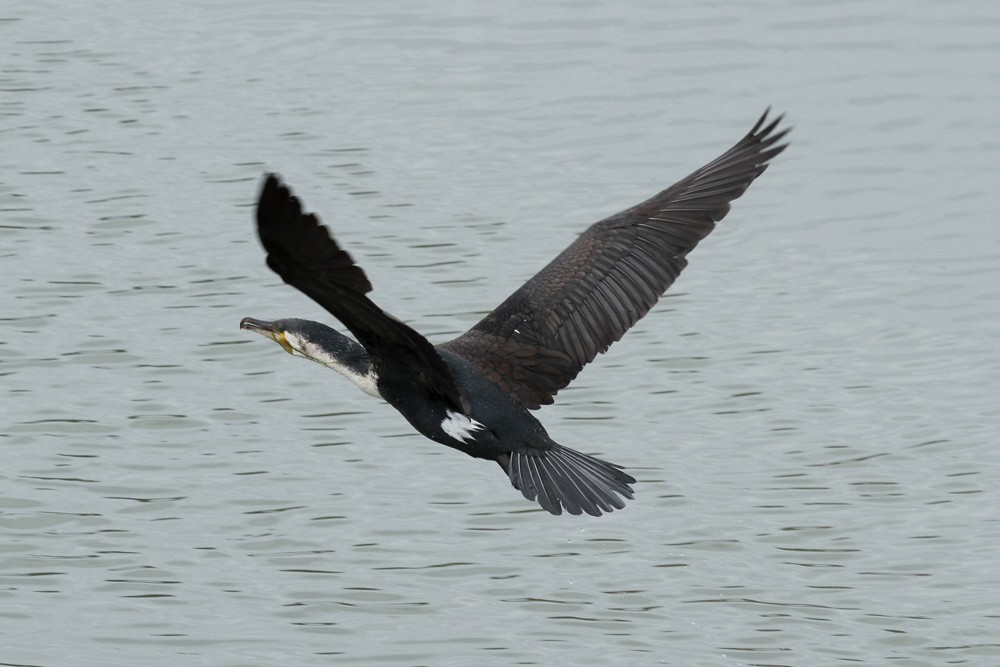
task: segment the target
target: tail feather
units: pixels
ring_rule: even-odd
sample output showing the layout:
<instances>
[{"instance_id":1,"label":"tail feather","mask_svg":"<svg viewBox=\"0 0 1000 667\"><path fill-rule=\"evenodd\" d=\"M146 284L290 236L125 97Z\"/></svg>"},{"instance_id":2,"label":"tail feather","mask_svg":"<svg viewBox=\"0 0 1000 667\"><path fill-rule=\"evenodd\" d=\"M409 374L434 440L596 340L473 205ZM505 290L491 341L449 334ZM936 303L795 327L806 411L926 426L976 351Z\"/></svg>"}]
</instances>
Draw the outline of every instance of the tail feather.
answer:
<instances>
[{"instance_id":1,"label":"tail feather","mask_svg":"<svg viewBox=\"0 0 1000 667\"><path fill-rule=\"evenodd\" d=\"M506 468L512 484L529 500L536 501L550 513L558 515L564 511L576 515L584 512L594 516L624 508L625 504L622 498L633 499L633 491L630 485L636 482L634 478L623 471L620 466L594 458L557 444L552 449L515 451L510 453Z\"/></svg>"},{"instance_id":2,"label":"tail feather","mask_svg":"<svg viewBox=\"0 0 1000 667\"><path fill-rule=\"evenodd\" d=\"M551 461L556 485L567 490L562 497L562 505L568 513L576 515L580 514L584 508L576 499L588 495L589 486L571 466L565 464L560 457L553 457Z\"/></svg>"},{"instance_id":3,"label":"tail feather","mask_svg":"<svg viewBox=\"0 0 1000 667\"><path fill-rule=\"evenodd\" d=\"M606 512L624 508L624 503L604 481L605 470L595 469L590 459L580 460L580 467L573 472L578 470L585 487L590 489L596 503ZM631 488L625 485L625 490L631 498Z\"/></svg>"}]
</instances>

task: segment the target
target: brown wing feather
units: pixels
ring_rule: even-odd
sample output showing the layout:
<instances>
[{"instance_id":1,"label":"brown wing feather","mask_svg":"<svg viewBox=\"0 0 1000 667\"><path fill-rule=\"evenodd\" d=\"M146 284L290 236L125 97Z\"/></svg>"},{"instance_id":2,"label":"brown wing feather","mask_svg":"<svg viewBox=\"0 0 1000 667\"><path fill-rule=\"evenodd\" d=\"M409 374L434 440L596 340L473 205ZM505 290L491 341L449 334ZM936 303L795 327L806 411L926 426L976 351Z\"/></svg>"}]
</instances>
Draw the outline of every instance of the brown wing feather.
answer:
<instances>
[{"instance_id":1,"label":"brown wing feather","mask_svg":"<svg viewBox=\"0 0 1000 667\"><path fill-rule=\"evenodd\" d=\"M786 145L777 145L789 129L776 132L781 116L768 124L766 111L747 135L723 155L647 201L594 224L544 268L469 331L442 345L477 365L515 399L530 409L551 403L555 394L570 383L585 365L619 339L637 321L647 313L687 264L685 257L729 211L729 202L739 197Z\"/></svg>"}]
</instances>

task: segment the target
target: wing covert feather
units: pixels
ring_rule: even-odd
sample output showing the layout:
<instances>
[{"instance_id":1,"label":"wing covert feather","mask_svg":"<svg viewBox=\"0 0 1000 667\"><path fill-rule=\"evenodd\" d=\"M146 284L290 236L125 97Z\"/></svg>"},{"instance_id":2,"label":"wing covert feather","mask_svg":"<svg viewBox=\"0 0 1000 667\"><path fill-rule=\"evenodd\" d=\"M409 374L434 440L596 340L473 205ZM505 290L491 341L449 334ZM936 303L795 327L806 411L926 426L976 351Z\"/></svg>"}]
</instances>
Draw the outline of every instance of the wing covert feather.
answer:
<instances>
[{"instance_id":1,"label":"wing covert feather","mask_svg":"<svg viewBox=\"0 0 1000 667\"><path fill-rule=\"evenodd\" d=\"M647 313L686 266L686 256L729 211L731 201L739 197L787 145L778 143L789 129L777 130L781 117L769 122L766 111L746 136L724 154L648 200L592 225L559 255L466 333L441 345L474 363L520 403L532 409L553 402L555 394L570 383L585 365L621 338L632 325Z\"/></svg>"}]
</instances>

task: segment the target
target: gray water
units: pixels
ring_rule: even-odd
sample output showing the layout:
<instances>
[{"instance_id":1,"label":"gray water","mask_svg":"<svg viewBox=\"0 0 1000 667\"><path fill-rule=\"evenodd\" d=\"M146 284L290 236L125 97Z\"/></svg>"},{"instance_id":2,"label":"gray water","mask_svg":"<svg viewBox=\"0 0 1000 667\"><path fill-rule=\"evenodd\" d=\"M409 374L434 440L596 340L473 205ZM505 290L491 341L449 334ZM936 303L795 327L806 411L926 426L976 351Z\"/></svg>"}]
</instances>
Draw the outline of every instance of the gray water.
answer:
<instances>
[{"instance_id":1,"label":"gray water","mask_svg":"<svg viewBox=\"0 0 1000 667\"><path fill-rule=\"evenodd\" d=\"M7 3L0 10L0 665L719 665L1000 665L1000 352L1000 177L1000 13L995 2L585 2L539 3L181 2ZM296 360L237 327L241 316L330 318L268 271L252 227L252 203L263 171L279 171L367 270L378 303L439 343L466 329L597 219L637 202L713 158L741 137L769 104L795 124L791 146L737 203L660 305L539 415L557 441L625 465L640 481L628 509L598 519L549 515L516 494L497 468L423 440L392 410L321 367Z\"/></svg>"}]
</instances>

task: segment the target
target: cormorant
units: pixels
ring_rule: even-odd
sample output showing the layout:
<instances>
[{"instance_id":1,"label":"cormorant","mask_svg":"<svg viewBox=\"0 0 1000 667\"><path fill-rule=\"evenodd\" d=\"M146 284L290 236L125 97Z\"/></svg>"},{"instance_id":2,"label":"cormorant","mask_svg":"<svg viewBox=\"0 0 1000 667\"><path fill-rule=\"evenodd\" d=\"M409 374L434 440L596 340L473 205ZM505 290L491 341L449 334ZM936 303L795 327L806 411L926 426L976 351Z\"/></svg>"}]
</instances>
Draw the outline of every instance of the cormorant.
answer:
<instances>
[{"instance_id":1,"label":"cormorant","mask_svg":"<svg viewBox=\"0 0 1000 667\"><path fill-rule=\"evenodd\" d=\"M685 257L727 213L730 205L787 145L778 143L789 129L777 129L782 117L769 122L767 110L746 136L720 157L648 200L590 226L558 256L467 332L436 347L412 328L383 311L365 295L373 288L363 271L313 214L303 212L300 202L274 173L265 177L256 211L258 231L271 269L332 314L352 333L357 342L321 323L299 319L259 320L245 317L240 326L275 340L289 353L316 361L345 375L366 393L388 401L424 436L474 457L497 461L515 488L553 514L599 514L624 507L624 498L632 499L635 479L618 466L555 443L530 411L548 403L599 353L603 353L655 304L687 264Z\"/></svg>"}]
</instances>

